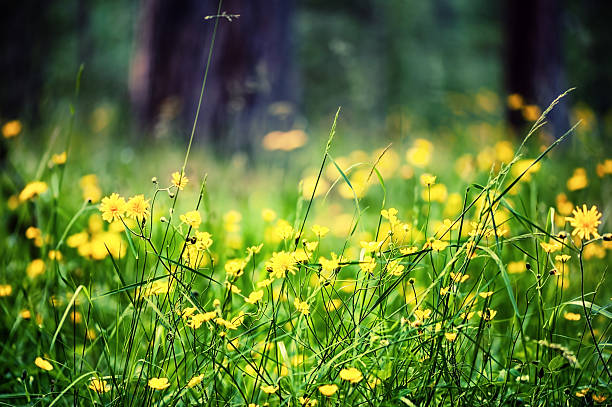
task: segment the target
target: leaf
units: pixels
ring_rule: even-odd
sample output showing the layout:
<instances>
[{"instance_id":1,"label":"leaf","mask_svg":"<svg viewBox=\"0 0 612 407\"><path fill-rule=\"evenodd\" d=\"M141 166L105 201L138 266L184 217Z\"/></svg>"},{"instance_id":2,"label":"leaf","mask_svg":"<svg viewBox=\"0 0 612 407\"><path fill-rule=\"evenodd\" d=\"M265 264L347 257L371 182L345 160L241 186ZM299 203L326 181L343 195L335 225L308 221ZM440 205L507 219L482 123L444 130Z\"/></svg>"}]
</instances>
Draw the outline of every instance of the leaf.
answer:
<instances>
[{"instance_id":1,"label":"leaf","mask_svg":"<svg viewBox=\"0 0 612 407\"><path fill-rule=\"evenodd\" d=\"M559 355L557 355L549 362L548 366L549 370L554 371L552 372L557 371L569 365L568 361L563 357Z\"/></svg>"}]
</instances>

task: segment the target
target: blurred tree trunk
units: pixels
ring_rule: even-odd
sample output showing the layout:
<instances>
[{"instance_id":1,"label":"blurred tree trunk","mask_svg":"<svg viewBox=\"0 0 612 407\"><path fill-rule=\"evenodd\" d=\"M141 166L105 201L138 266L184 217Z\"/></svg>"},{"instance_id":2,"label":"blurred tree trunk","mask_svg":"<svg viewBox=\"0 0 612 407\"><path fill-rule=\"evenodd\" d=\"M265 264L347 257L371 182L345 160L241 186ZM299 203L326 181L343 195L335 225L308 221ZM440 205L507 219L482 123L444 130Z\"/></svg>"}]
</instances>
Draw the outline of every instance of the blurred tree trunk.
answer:
<instances>
[{"instance_id":1,"label":"blurred tree trunk","mask_svg":"<svg viewBox=\"0 0 612 407\"><path fill-rule=\"evenodd\" d=\"M0 118L7 120L18 118L37 118L43 81L48 63L48 58L52 37L49 33L49 13L50 3L46 1L28 0L19 1L2 1L0 8L0 44L2 51L2 58L0 58L0 72L2 72L2 90L0 94Z\"/></svg>"},{"instance_id":2,"label":"blurred tree trunk","mask_svg":"<svg viewBox=\"0 0 612 407\"><path fill-rule=\"evenodd\" d=\"M527 104L536 104L543 110L559 95L569 88L565 79L562 49L562 3L557 0L506 0L504 17L505 31L505 81L508 94L519 93ZM556 138L561 136L568 128L567 102L563 101L554 108L548 119ZM507 111L510 124L516 128L524 127L525 121L520 111Z\"/></svg>"},{"instance_id":3,"label":"blurred tree trunk","mask_svg":"<svg viewBox=\"0 0 612 407\"><path fill-rule=\"evenodd\" d=\"M292 0L224 0L221 10L236 17L219 17L218 30L197 129L197 139L209 141L224 149L250 151L256 136L273 129L286 130L291 126L291 113L295 99L295 77L291 55L291 25L294 6ZM133 106L143 127L148 129L170 122L176 118L182 132L189 135L194 118L215 21L204 17L217 14L218 0L142 0L140 19L136 37L136 48L132 63L130 89Z\"/></svg>"}]
</instances>

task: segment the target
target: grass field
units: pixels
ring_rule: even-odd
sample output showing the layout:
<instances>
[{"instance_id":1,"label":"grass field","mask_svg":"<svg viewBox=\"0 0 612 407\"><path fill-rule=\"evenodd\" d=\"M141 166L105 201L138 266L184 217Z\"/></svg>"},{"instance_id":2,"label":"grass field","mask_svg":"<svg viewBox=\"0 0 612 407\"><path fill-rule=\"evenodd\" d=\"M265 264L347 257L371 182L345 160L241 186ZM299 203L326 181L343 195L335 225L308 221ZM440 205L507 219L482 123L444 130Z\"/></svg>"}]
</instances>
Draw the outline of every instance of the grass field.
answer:
<instances>
[{"instance_id":1,"label":"grass field","mask_svg":"<svg viewBox=\"0 0 612 407\"><path fill-rule=\"evenodd\" d=\"M534 124L524 139L505 137L500 124L468 119L442 135L428 128L407 131L390 144L359 133L340 114L330 120L330 128L266 136L260 156L253 161L241 156L219 161L196 145L166 145L148 148L112 143L109 137L88 138L86 129L73 128L70 120L46 132L44 147L32 147L33 136L21 122L2 123L7 159L2 165L0 292L0 405L83 406L216 405L249 406L305 405L514 406L604 405L610 401L612 293L608 271L612 236L608 233L612 163L602 142L591 136L588 119L556 138L545 132L546 113L524 110Z\"/></svg>"}]
</instances>

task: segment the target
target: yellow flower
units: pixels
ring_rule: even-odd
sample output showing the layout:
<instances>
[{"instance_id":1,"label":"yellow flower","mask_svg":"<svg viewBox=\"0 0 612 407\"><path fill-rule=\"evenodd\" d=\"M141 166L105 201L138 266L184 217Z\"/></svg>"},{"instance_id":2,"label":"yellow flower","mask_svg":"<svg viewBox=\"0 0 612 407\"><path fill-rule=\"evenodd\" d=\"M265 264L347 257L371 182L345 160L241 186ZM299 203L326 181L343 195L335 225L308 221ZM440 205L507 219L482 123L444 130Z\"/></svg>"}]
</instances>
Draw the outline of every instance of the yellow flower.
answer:
<instances>
[{"instance_id":1,"label":"yellow flower","mask_svg":"<svg viewBox=\"0 0 612 407\"><path fill-rule=\"evenodd\" d=\"M35 181L28 183L20 193L19 196L19 200L23 202L24 201L31 199L47 191L48 187L46 183L41 181Z\"/></svg>"},{"instance_id":2,"label":"yellow flower","mask_svg":"<svg viewBox=\"0 0 612 407\"><path fill-rule=\"evenodd\" d=\"M485 321L489 321L493 319L497 313L497 311L489 308L487 308L483 311L479 311L477 312L478 316L485 320Z\"/></svg>"},{"instance_id":3,"label":"yellow flower","mask_svg":"<svg viewBox=\"0 0 612 407\"><path fill-rule=\"evenodd\" d=\"M262 210L261 214L263 221L269 223L275 220L277 216L276 212L274 210L267 208L266 208Z\"/></svg>"},{"instance_id":4,"label":"yellow flower","mask_svg":"<svg viewBox=\"0 0 612 407\"><path fill-rule=\"evenodd\" d=\"M608 398L604 395L599 395L593 394L592 397L593 401L594 401L597 403L604 403L607 399Z\"/></svg>"},{"instance_id":5,"label":"yellow flower","mask_svg":"<svg viewBox=\"0 0 612 407\"><path fill-rule=\"evenodd\" d=\"M53 370L53 367L51 363L44 359L40 357L37 357L34 362L37 367L44 370L49 371Z\"/></svg>"},{"instance_id":6,"label":"yellow flower","mask_svg":"<svg viewBox=\"0 0 612 407\"><path fill-rule=\"evenodd\" d=\"M512 167L511 172L515 178L521 175L525 171L527 171L521 179L521 181L525 182L531 180L531 174L538 172L541 166L541 162L534 163L535 159L521 159L516 162Z\"/></svg>"},{"instance_id":7,"label":"yellow flower","mask_svg":"<svg viewBox=\"0 0 612 407\"><path fill-rule=\"evenodd\" d=\"M261 253L260 252L263 247L263 243L261 243L261 244L248 247L247 250L247 254L251 256L255 254Z\"/></svg>"},{"instance_id":8,"label":"yellow flower","mask_svg":"<svg viewBox=\"0 0 612 407\"><path fill-rule=\"evenodd\" d=\"M581 315L576 313L570 312L566 312L565 314L564 312L564 317L566 320L573 321L578 321L581 319Z\"/></svg>"},{"instance_id":9,"label":"yellow flower","mask_svg":"<svg viewBox=\"0 0 612 407\"><path fill-rule=\"evenodd\" d=\"M67 158L67 154L65 151L59 154L53 154L51 158L52 163L56 165L62 165L66 163Z\"/></svg>"},{"instance_id":10,"label":"yellow flower","mask_svg":"<svg viewBox=\"0 0 612 407\"><path fill-rule=\"evenodd\" d=\"M201 383L204 377L204 374L200 374L200 375L195 376L190 379L187 385L188 388L192 388L196 386Z\"/></svg>"},{"instance_id":11,"label":"yellow flower","mask_svg":"<svg viewBox=\"0 0 612 407\"><path fill-rule=\"evenodd\" d=\"M309 315L310 313L309 308L309 304L304 301L300 301L297 297L294 301L294 305L297 311L304 315Z\"/></svg>"},{"instance_id":12,"label":"yellow flower","mask_svg":"<svg viewBox=\"0 0 612 407\"><path fill-rule=\"evenodd\" d=\"M50 250L48 253L48 255L49 259L54 260L61 261L63 258L63 256L61 252L57 250Z\"/></svg>"},{"instance_id":13,"label":"yellow flower","mask_svg":"<svg viewBox=\"0 0 612 407\"><path fill-rule=\"evenodd\" d=\"M362 241L361 240L360 245L367 252L373 252L377 250L382 246L383 242L371 241L370 242L366 241Z\"/></svg>"},{"instance_id":14,"label":"yellow flower","mask_svg":"<svg viewBox=\"0 0 612 407\"><path fill-rule=\"evenodd\" d=\"M22 125L20 121L18 120L13 120L6 123L2 126L2 133L4 138L9 139L7 138L12 138L16 136L20 133L22 129Z\"/></svg>"},{"instance_id":15,"label":"yellow flower","mask_svg":"<svg viewBox=\"0 0 612 407\"><path fill-rule=\"evenodd\" d=\"M448 192L446 186L443 184L435 184L426 189L422 190L421 196L424 201L428 201L444 203L448 196Z\"/></svg>"},{"instance_id":16,"label":"yellow flower","mask_svg":"<svg viewBox=\"0 0 612 407\"><path fill-rule=\"evenodd\" d=\"M111 387L108 385L107 381L99 379L100 378L91 378L89 383L88 388L100 394L110 391Z\"/></svg>"},{"instance_id":17,"label":"yellow flower","mask_svg":"<svg viewBox=\"0 0 612 407\"><path fill-rule=\"evenodd\" d=\"M485 292L480 292L478 295L482 298L487 298L493 295L495 293L492 291L489 291Z\"/></svg>"},{"instance_id":18,"label":"yellow flower","mask_svg":"<svg viewBox=\"0 0 612 407\"><path fill-rule=\"evenodd\" d=\"M585 203L582 208L577 207L572 211L573 217L566 217L566 220L570 222L571 225L574 229L571 235L578 235L582 239L590 239L591 233L596 239L600 236L597 231L597 227L601 223L600 219L602 215L597 209L594 204L589 211Z\"/></svg>"},{"instance_id":19,"label":"yellow flower","mask_svg":"<svg viewBox=\"0 0 612 407\"><path fill-rule=\"evenodd\" d=\"M194 210L195 211L190 211L179 217L181 221L182 222L187 224L193 228L198 229L200 225L201 221L201 217L198 211Z\"/></svg>"},{"instance_id":20,"label":"yellow flower","mask_svg":"<svg viewBox=\"0 0 612 407\"><path fill-rule=\"evenodd\" d=\"M573 173L572 177L567 181L567 187L569 191L574 191L586 188L588 185L588 180L586 170L583 168L576 168Z\"/></svg>"},{"instance_id":21,"label":"yellow flower","mask_svg":"<svg viewBox=\"0 0 612 407\"><path fill-rule=\"evenodd\" d=\"M541 115L541 109L536 105L526 105L522 107L521 111L524 119L528 121L536 121Z\"/></svg>"},{"instance_id":22,"label":"yellow flower","mask_svg":"<svg viewBox=\"0 0 612 407\"><path fill-rule=\"evenodd\" d=\"M183 190L189 181L189 180L185 175L183 172L177 172L179 171L175 172L171 175L171 181L172 185L176 186L179 190Z\"/></svg>"},{"instance_id":23,"label":"yellow flower","mask_svg":"<svg viewBox=\"0 0 612 407\"><path fill-rule=\"evenodd\" d=\"M518 110L522 108L524 104L524 102L523 98L520 94L514 93L507 96L507 104L510 110Z\"/></svg>"},{"instance_id":24,"label":"yellow flower","mask_svg":"<svg viewBox=\"0 0 612 407\"><path fill-rule=\"evenodd\" d=\"M555 256L555 260L561 262L561 263L565 263L569 261L571 258L571 256L566 254L562 254L564 255L559 255Z\"/></svg>"},{"instance_id":25,"label":"yellow flower","mask_svg":"<svg viewBox=\"0 0 612 407\"><path fill-rule=\"evenodd\" d=\"M104 197L100 205L100 210L102 213L102 218L108 222L119 221L123 215L125 211L126 207L126 203L123 197L120 197L117 193L113 193L108 197Z\"/></svg>"},{"instance_id":26,"label":"yellow flower","mask_svg":"<svg viewBox=\"0 0 612 407\"><path fill-rule=\"evenodd\" d=\"M84 176L80 179L79 184L82 190L82 196L84 200L89 200L93 203L98 202L102 196L102 192L100 188L99 188L97 176L94 174L89 174Z\"/></svg>"},{"instance_id":27,"label":"yellow flower","mask_svg":"<svg viewBox=\"0 0 612 407\"><path fill-rule=\"evenodd\" d=\"M423 186L428 187L435 184L436 180L436 176L426 173L425 173L420 176L420 181Z\"/></svg>"},{"instance_id":28,"label":"yellow flower","mask_svg":"<svg viewBox=\"0 0 612 407\"><path fill-rule=\"evenodd\" d=\"M287 221L283 219L279 219L279 220L276 224L275 228L275 232L279 239L283 240L291 238L294 232L294 230L292 226Z\"/></svg>"},{"instance_id":29,"label":"yellow flower","mask_svg":"<svg viewBox=\"0 0 612 407\"><path fill-rule=\"evenodd\" d=\"M328 385L323 385L318 388L320 393L327 397L330 397L336 393L338 389L338 386L334 384L326 384Z\"/></svg>"},{"instance_id":30,"label":"yellow flower","mask_svg":"<svg viewBox=\"0 0 612 407\"><path fill-rule=\"evenodd\" d=\"M433 149L433 144L425 139L420 138L415 140L413 147L409 149L406 153L406 157L409 163L417 167L422 168L428 165L431 160Z\"/></svg>"},{"instance_id":31,"label":"yellow flower","mask_svg":"<svg viewBox=\"0 0 612 407\"><path fill-rule=\"evenodd\" d=\"M523 261L512 261L514 262L510 262L507 266L507 270L509 274L515 274L524 272L526 269L526 263Z\"/></svg>"},{"instance_id":32,"label":"yellow flower","mask_svg":"<svg viewBox=\"0 0 612 407\"><path fill-rule=\"evenodd\" d=\"M409 255L418 252L419 248L416 246L410 246L412 247L408 247L400 248L400 253L404 255Z\"/></svg>"},{"instance_id":33,"label":"yellow flower","mask_svg":"<svg viewBox=\"0 0 612 407\"><path fill-rule=\"evenodd\" d=\"M597 164L596 169L597 175L601 178L608 174L612 174L612 159L607 159L602 163Z\"/></svg>"},{"instance_id":34,"label":"yellow flower","mask_svg":"<svg viewBox=\"0 0 612 407\"><path fill-rule=\"evenodd\" d=\"M243 274L243 271L246 266L246 262L242 259L231 259L226 262L226 263L224 267L225 270L227 275L234 277L238 277Z\"/></svg>"},{"instance_id":35,"label":"yellow flower","mask_svg":"<svg viewBox=\"0 0 612 407\"><path fill-rule=\"evenodd\" d=\"M44 273L46 268L45 265L44 261L41 259L35 259L31 261L26 270L26 274L31 278L34 278Z\"/></svg>"},{"instance_id":36,"label":"yellow flower","mask_svg":"<svg viewBox=\"0 0 612 407\"><path fill-rule=\"evenodd\" d=\"M400 263L402 259L398 258L389 262L387 266L387 271L390 275L397 276L401 276L405 268L404 265L400 264Z\"/></svg>"},{"instance_id":37,"label":"yellow flower","mask_svg":"<svg viewBox=\"0 0 612 407\"><path fill-rule=\"evenodd\" d=\"M373 273L374 270L376 266L376 262L375 259L370 256L365 256L361 262L359 264L361 271L368 274Z\"/></svg>"},{"instance_id":38,"label":"yellow flower","mask_svg":"<svg viewBox=\"0 0 612 407\"><path fill-rule=\"evenodd\" d=\"M253 291L246 299L245 297L245 302L252 304L255 304L262 299L264 295L264 291L263 290L259 290L257 291Z\"/></svg>"},{"instance_id":39,"label":"yellow flower","mask_svg":"<svg viewBox=\"0 0 612 407\"><path fill-rule=\"evenodd\" d=\"M128 200L125 208L127 216L140 222L145 218L149 216L149 201L144 199L144 195L140 194L132 197Z\"/></svg>"},{"instance_id":40,"label":"yellow flower","mask_svg":"<svg viewBox=\"0 0 612 407\"><path fill-rule=\"evenodd\" d=\"M432 251L433 250L439 252L444 250L449 244L448 242L439 240L434 240L431 244Z\"/></svg>"},{"instance_id":41,"label":"yellow flower","mask_svg":"<svg viewBox=\"0 0 612 407\"><path fill-rule=\"evenodd\" d=\"M156 390L163 390L169 387L171 385L170 384L167 378L151 378L148 382L148 386L153 389Z\"/></svg>"},{"instance_id":42,"label":"yellow flower","mask_svg":"<svg viewBox=\"0 0 612 407\"><path fill-rule=\"evenodd\" d=\"M450 341L448 342L454 342L457 337L457 333L455 332L445 332L444 337L445 335L446 340Z\"/></svg>"},{"instance_id":43,"label":"yellow flower","mask_svg":"<svg viewBox=\"0 0 612 407\"><path fill-rule=\"evenodd\" d=\"M422 309L417 309L414 311L414 315L416 319L416 320L421 322L427 319L431 316L432 312L432 310L430 309L420 310Z\"/></svg>"},{"instance_id":44,"label":"yellow flower","mask_svg":"<svg viewBox=\"0 0 612 407\"><path fill-rule=\"evenodd\" d=\"M573 204L568 200L566 194L562 193L561 193L557 195L556 200L556 204L558 212L562 215L567 215L571 214L573 208Z\"/></svg>"},{"instance_id":45,"label":"yellow flower","mask_svg":"<svg viewBox=\"0 0 612 407\"><path fill-rule=\"evenodd\" d=\"M212 236L210 233L206 232L201 232L197 231L195 236L196 238L196 242L195 244L197 249L203 251L203 250L207 250L211 247L213 243Z\"/></svg>"},{"instance_id":46,"label":"yellow flower","mask_svg":"<svg viewBox=\"0 0 612 407\"><path fill-rule=\"evenodd\" d=\"M273 394L277 392L279 388L278 386L268 385L263 385L262 384L261 389L264 393L271 394Z\"/></svg>"},{"instance_id":47,"label":"yellow flower","mask_svg":"<svg viewBox=\"0 0 612 407\"><path fill-rule=\"evenodd\" d=\"M266 269L271 272L274 277L279 278L284 278L288 272L293 274L297 271L296 262L294 256L290 253L283 251L273 253L273 257L266 264Z\"/></svg>"},{"instance_id":48,"label":"yellow flower","mask_svg":"<svg viewBox=\"0 0 612 407\"><path fill-rule=\"evenodd\" d=\"M455 282L462 283L466 281L469 277L469 275L460 273L449 272L451 279Z\"/></svg>"},{"instance_id":49,"label":"yellow flower","mask_svg":"<svg viewBox=\"0 0 612 407\"><path fill-rule=\"evenodd\" d=\"M4 297L9 296L12 294L12 286L7 284L5 285L0 285L0 297Z\"/></svg>"},{"instance_id":50,"label":"yellow flower","mask_svg":"<svg viewBox=\"0 0 612 407\"><path fill-rule=\"evenodd\" d=\"M314 225L313 225L311 229L316 236L320 238L322 238L326 235L327 235L330 229L327 227L316 224Z\"/></svg>"},{"instance_id":51,"label":"yellow flower","mask_svg":"<svg viewBox=\"0 0 612 407\"><path fill-rule=\"evenodd\" d=\"M561 250L562 246L562 244L556 241L552 240L551 241L550 243L542 242L540 242L540 244L543 249L546 253L553 253L559 250Z\"/></svg>"},{"instance_id":52,"label":"yellow flower","mask_svg":"<svg viewBox=\"0 0 612 407\"><path fill-rule=\"evenodd\" d=\"M285 151L290 151L303 146L307 141L308 137L304 131L299 129L295 129L287 132L275 131L266 134L262 140L262 145L265 150L272 151L276 150Z\"/></svg>"},{"instance_id":53,"label":"yellow flower","mask_svg":"<svg viewBox=\"0 0 612 407\"><path fill-rule=\"evenodd\" d=\"M340 376L342 380L348 381L355 384L355 383L359 383L363 378L361 371L353 367L351 367L347 369L342 369L340 372Z\"/></svg>"}]
</instances>

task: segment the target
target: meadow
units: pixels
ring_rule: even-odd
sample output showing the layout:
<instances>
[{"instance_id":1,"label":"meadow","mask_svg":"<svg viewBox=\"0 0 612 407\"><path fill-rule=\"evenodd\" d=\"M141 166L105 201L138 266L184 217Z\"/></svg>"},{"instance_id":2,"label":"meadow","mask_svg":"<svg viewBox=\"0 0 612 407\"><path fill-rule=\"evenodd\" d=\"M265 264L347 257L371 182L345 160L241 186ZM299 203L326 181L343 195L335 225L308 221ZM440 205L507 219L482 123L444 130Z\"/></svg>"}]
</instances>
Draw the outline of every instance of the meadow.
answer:
<instances>
[{"instance_id":1,"label":"meadow","mask_svg":"<svg viewBox=\"0 0 612 407\"><path fill-rule=\"evenodd\" d=\"M377 135L363 134L344 119L341 108L323 127L266 134L257 157L216 158L192 137L183 144L112 143L104 131L104 113L96 114L88 125L74 126L74 109L41 137L18 120L2 123L2 141L8 154L3 164L0 230L0 405L160 406L165 405L295 406L369 405L376 406L521 406L604 405L610 401L612 296L608 267L612 245L609 220L612 165L605 142L593 136L594 119L584 107L574 109L572 125L564 136L548 132L545 119L557 100L546 109L525 105L518 94L503 99L482 91L469 97L471 110L459 111L457 124L441 132L415 123L410 117L390 117L388 126L402 135L387 141ZM524 135L510 135L503 123L479 118L507 103L531 122ZM38 136L46 144L33 146Z\"/></svg>"}]
</instances>

